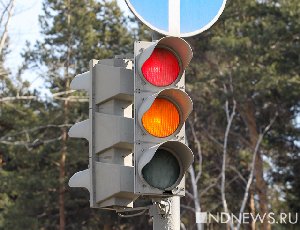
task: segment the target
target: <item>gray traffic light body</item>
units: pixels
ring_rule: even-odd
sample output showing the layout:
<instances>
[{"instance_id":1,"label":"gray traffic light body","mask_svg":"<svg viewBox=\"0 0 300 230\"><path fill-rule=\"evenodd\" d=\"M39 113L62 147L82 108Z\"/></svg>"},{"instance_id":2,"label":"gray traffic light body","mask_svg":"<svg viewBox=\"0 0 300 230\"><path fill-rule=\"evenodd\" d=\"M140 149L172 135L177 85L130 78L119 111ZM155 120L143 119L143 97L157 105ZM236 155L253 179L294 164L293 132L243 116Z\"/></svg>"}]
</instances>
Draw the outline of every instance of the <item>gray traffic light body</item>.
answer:
<instances>
[{"instance_id":1,"label":"gray traffic light body","mask_svg":"<svg viewBox=\"0 0 300 230\"><path fill-rule=\"evenodd\" d=\"M134 51L135 70L134 81L134 165L135 170L134 183L134 193L151 197L174 196L172 195L184 196L185 192L185 182L184 175L193 160L193 155L191 151L185 144L185 127L184 122L192 110L192 102L188 95L184 92L185 88L185 79L184 70L188 64L192 56L192 52L190 47L183 39L172 37L167 37L155 42L135 42ZM181 63L181 77L166 87L158 87L151 84L143 77L141 69L146 60L149 58L156 47L166 47L175 51ZM156 97L163 98L167 98L175 104L180 110L181 121L176 131L168 137L162 138L155 137L147 132L143 127L141 120L143 115L151 106ZM170 183L169 173L168 171L172 170L171 161L178 162L179 166L173 163L173 167L179 167L179 175L175 183ZM160 165L163 149L171 153L168 165ZM150 179L155 181L151 186L143 173L149 171L150 165L152 171ZM162 184L169 187L163 188ZM163 171L161 167L166 167Z\"/></svg>"},{"instance_id":2,"label":"gray traffic light body","mask_svg":"<svg viewBox=\"0 0 300 230\"><path fill-rule=\"evenodd\" d=\"M89 169L73 174L69 182L70 187L86 187L90 193L90 206L94 208L101 208L117 210L133 207L133 203L140 195L149 199L162 197L179 196L185 196L185 181L184 175L193 161L193 153L185 143L185 121L192 110L192 101L185 91L185 78L184 71L193 56L190 46L183 39L174 37L167 37L155 42L135 42L134 51L134 67L132 57L127 59L122 58L108 59L98 61L94 60L90 62L90 71L76 76L71 83L71 89L82 89L87 91L89 95L89 119L78 123L71 127L69 137L86 138L89 142ZM156 47L166 47L174 52L180 63L180 70L179 77L171 84L166 87L157 87L146 81L142 74L141 69ZM170 136L162 138L155 137L147 132L143 126L141 119L157 98L166 98L174 104L178 109L180 120L178 127Z\"/></svg>"},{"instance_id":3,"label":"gray traffic light body","mask_svg":"<svg viewBox=\"0 0 300 230\"><path fill-rule=\"evenodd\" d=\"M121 58L119 59L110 59L98 61L94 60L90 62L90 71L76 76L71 83L71 89L83 89L87 91L89 95L89 119L78 123L71 127L69 134L70 137L86 138L89 142L89 169L75 173L69 181L70 187L84 187L88 189L90 193L90 207L99 208L117 209L121 207L133 207L133 202L137 196L133 192L133 176L134 172L132 158L134 136L132 112L133 90L133 78L132 61Z\"/></svg>"}]
</instances>

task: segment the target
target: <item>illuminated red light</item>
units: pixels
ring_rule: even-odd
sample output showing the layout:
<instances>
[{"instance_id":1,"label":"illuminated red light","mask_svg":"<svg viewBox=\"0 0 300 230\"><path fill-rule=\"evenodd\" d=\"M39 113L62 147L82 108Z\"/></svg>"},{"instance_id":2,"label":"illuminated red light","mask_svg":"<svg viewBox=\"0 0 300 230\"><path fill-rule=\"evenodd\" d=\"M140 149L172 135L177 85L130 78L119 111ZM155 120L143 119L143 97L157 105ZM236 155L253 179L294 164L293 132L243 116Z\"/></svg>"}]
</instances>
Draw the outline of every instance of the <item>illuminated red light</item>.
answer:
<instances>
[{"instance_id":1,"label":"illuminated red light","mask_svg":"<svg viewBox=\"0 0 300 230\"><path fill-rule=\"evenodd\" d=\"M180 65L178 59L173 52L167 49L158 47L159 48L155 48L150 57L146 60L141 69L144 77L148 82L155 86L164 87L162 86L167 86L171 84L176 81L176 80L179 76L180 70Z\"/></svg>"}]
</instances>

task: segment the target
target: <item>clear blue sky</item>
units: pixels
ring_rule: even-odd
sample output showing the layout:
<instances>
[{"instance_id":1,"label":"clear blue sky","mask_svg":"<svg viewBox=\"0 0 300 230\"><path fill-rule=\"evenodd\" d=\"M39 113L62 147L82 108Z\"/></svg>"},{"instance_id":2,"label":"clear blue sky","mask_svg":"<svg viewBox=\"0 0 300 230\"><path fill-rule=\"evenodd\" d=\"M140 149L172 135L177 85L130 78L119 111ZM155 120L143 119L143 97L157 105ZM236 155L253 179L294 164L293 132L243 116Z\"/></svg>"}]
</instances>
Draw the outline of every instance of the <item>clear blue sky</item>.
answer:
<instances>
[{"instance_id":1,"label":"clear blue sky","mask_svg":"<svg viewBox=\"0 0 300 230\"><path fill-rule=\"evenodd\" d=\"M16 0L16 4L15 11L8 29L9 35L10 43L9 47L11 51L7 58L5 65L9 67L13 74L16 73L18 66L21 66L22 60L20 54L24 48L26 40L27 40L33 43L39 36L39 31L38 16L41 11L42 4L42 0ZM34 73L32 74L26 73L26 79L33 83L33 88L39 87L44 82L40 79L37 79L37 77Z\"/></svg>"}]
</instances>

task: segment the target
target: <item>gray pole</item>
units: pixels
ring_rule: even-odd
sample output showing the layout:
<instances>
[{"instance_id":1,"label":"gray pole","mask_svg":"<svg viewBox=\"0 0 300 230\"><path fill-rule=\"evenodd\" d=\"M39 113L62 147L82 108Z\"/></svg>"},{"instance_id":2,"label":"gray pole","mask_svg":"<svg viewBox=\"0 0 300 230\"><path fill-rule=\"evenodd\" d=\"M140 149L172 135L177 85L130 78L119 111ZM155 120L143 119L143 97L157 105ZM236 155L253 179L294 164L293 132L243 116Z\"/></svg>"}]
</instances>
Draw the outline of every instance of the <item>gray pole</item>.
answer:
<instances>
[{"instance_id":1,"label":"gray pole","mask_svg":"<svg viewBox=\"0 0 300 230\"><path fill-rule=\"evenodd\" d=\"M150 215L152 216L153 220L153 230L180 230L180 198L179 196L175 196L170 198L161 200L155 200L154 203L150 209Z\"/></svg>"}]
</instances>

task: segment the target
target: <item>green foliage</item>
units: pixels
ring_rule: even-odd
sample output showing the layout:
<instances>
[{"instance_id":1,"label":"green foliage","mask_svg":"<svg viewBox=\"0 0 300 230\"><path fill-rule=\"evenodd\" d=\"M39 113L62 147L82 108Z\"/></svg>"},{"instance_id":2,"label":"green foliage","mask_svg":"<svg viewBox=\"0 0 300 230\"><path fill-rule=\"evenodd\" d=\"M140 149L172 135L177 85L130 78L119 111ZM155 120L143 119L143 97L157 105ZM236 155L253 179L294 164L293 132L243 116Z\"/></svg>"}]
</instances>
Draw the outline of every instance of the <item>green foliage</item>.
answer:
<instances>
[{"instance_id":1,"label":"green foliage","mask_svg":"<svg viewBox=\"0 0 300 230\"><path fill-rule=\"evenodd\" d=\"M67 107L65 101L68 95L59 100L53 100L37 102L20 102L20 109L18 104L14 102L13 109L6 105L1 116L1 121L5 121L7 129L3 131L3 136L8 136L13 143L23 141L20 145L7 148L9 159L3 168L1 195L5 201L1 204L5 211L0 216L0 226L6 229L57 229L59 225L59 197L61 160L64 143L62 132L72 124L87 117L88 109L87 103L69 102ZM131 37L131 32L126 29L127 20L122 14L115 1L73 0L45 0L43 4L43 14L40 19L43 37L37 41L33 48L28 45L28 49L23 55L26 66L30 68L34 67L46 81L49 88L52 93L68 91L71 79L75 74L85 72L89 67L89 60L94 59L112 58L114 55L125 54L133 49L133 41ZM88 141L72 140L67 140L66 164L63 166L66 173L63 182L65 189L65 212L67 229L95 229L102 228L106 224L112 224L117 220L116 215L110 217L112 213L89 209L89 192L83 189L72 189L67 186L68 179L76 172L88 168ZM13 88L13 82L7 81L11 87L8 92L15 95L18 89ZM10 115L20 110L21 117ZM77 96L83 97L85 95L79 92Z\"/></svg>"},{"instance_id":2,"label":"green foliage","mask_svg":"<svg viewBox=\"0 0 300 230\"><path fill-rule=\"evenodd\" d=\"M222 212L219 184L222 159L224 135L227 123L224 107L227 100L231 110L233 98L237 103L237 112L232 125L228 140L228 159L226 171L226 195L229 209L236 214L239 210L246 182L240 178L248 178L253 152L249 127L245 119L246 115L253 116L257 132L261 133L277 113L276 120L262 142L261 151L265 159L265 176L269 185L271 211L299 211L300 196L299 165L299 126L295 127L295 118L299 116L300 100L300 42L299 38L300 24L300 1L278 0L274 1L228 0L224 13L213 27L199 35L188 39L194 49L194 57L187 73L187 90L194 102L194 111L190 119L201 145L203 158L202 176L198 185L202 211ZM88 107L87 103L71 102L66 103L67 93L59 99L40 100L38 92L30 92L28 83L22 82L20 78L10 79L1 75L1 97L30 96L37 96L38 100L16 100L0 103L0 229L57 229L59 224L59 189L61 185L59 179L60 161L65 142L62 141L62 132L72 124L87 117ZM75 74L85 72L88 68L90 59L110 58L118 54L124 54L133 51L133 38L150 40L150 34L143 25L123 16L115 1L75 0L44 0L43 13L40 18L42 37L23 54L27 69L34 67L47 82L47 86L52 93L68 91L70 82ZM109 212L91 209L88 202L89 196L88 191L81 189L70 189L66 183L73 173L88 168L88 143L84 140L67 139L65 167L66 174L61 182L65 185L65 203L66 229L102 229L106 226L112 226L116 229L129 229L134 226L138 229L149 229L148 217L135 218L124 220ZM187 209L182 209L182 220L188 229L194 229L194 214ZM193 139L189 125L187 125L190 147L197 153L196 143ZM191 198L187 196L181 200L186 206L193 207ZM197 173L200 169L196 153L194 167ZM76 92L76 96L84 97L84 93ZM188 180L187 189L191 192L191 186ZM138 25L129 30L127 25Z\"/></svg>"},{"instance_id":3,"label":"green foliage","mask_svg":"<svg viewBox=\"0 0 300 230\"><path fill-rule=\"evenodd\" d=\"M287 195L287 200L278 202L283 203L287 210L298 210L295 204L299 203L299 197L296 166L299 162L299 145L297 146L295 141L299 140L300 130L294 124L295 117L299 116L300 94L300 74L299 5L299 1L228 1L224 11L217 23L209 30L199 35L189 39L193 47L194 55L190 68L187 72L187 89L191 95L194 102L194 115L190 118L202 145L203 161L203 174L200 180L200 189L202 210L222 211L222 204L215 201L220 201L220 190L214 187L206 192L206 188L213 184L220 173L225 129L227 124L225 110L225 101L228 100L231 111L233 98L237 103L237 112L229 135L227 167L226 171L227 185L226 190L227 202L231 211L238 212L241 204L245 184L240 178L230 167L237 169L245 179L248 179L249 167L253 154L248 126L244 116L253 114L257 132L261 133L277 113L277 118L271 129L266 135L261 146L261 153L274 165L265 166L267 181L270 185L270 195L273 191L273 179L277 178L277 174L287 175L286 181L278 178L276 180L283 196ZM276 212L276 204L270 209ZM192 148L197 151L192 141ZM189 139L194 140L190 133Z\"/></svg>"}]
</instances>

